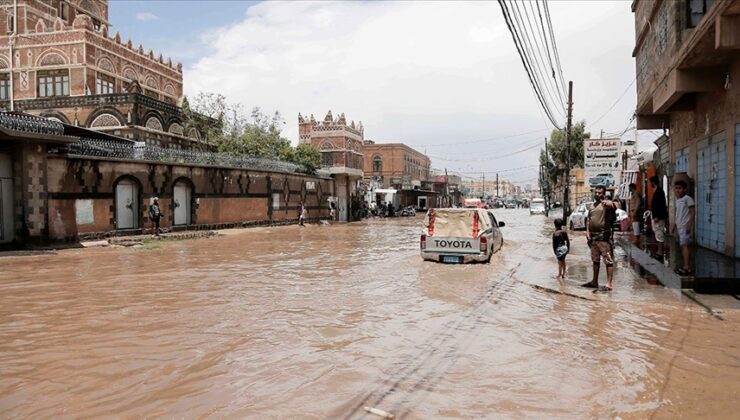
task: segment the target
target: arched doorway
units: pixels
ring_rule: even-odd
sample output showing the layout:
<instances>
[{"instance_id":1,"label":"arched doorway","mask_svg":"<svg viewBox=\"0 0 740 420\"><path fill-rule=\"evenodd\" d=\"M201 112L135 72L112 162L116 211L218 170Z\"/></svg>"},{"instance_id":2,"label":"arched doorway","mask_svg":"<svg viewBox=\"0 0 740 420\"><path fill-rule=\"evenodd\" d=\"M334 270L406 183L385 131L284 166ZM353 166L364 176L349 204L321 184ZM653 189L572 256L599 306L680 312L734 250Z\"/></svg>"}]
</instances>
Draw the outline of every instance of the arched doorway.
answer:
<instances>
[{"instance_id":1,"label":"arched doorway","mask_svg":"<svg viewBox=\"0 0 740 420\"><path fill-rule=\"evenodd\" d=\"M14 219L13 196L13 183L12 162L11 155L0 153L0 243L8 243L14 241Z\"/></svg>"},{"instance_id":2,"label":"arched doorway","mask_svg":"<svg viewBox=\"0 0 740 420\"><path fill-rule=\"evenodd\" d=\"M139 227L139 210L140 206L139 199L139 189L137 183L129 179L123 179L116 184L115 195L116 207L116 229L135 229Z\"/></svg>"},{"instance_id":3,"label":"arched doorway","mask_svg":"<svg viewBox=\"0 0 740 420\"><path fill-rule=\"evenodd\" d=\"M191 224L191 212L192 190L189 184L183 181L179 181L174 184L173 191L174 221L174 225L179 226Z\"/></svg>"}]
</instances>

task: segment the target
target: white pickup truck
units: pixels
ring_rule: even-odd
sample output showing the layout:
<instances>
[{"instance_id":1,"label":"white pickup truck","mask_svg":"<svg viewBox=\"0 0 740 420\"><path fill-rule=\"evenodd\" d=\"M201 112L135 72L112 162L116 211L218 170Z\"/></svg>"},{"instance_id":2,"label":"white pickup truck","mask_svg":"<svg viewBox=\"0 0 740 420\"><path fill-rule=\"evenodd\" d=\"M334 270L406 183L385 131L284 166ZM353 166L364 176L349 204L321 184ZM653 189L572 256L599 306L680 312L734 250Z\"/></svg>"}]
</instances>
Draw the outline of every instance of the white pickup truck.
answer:
<instances>
[{"instance_id":1,"label":"white pickup truck","mask_svg":"<svg viewBox=\"0 0 740 420\"><path fill-rule=\"evenodd\" d=\"M479 208L464 209L454 208L445 208L443 209L430 209L425 216L422 234L420 240L420 250L422 259L447 263L488 262L493 254L499 250L504 242L499 228L504 226L504 222L497 222L492 212L488 210Z\"/></svg>"}]
</instances>

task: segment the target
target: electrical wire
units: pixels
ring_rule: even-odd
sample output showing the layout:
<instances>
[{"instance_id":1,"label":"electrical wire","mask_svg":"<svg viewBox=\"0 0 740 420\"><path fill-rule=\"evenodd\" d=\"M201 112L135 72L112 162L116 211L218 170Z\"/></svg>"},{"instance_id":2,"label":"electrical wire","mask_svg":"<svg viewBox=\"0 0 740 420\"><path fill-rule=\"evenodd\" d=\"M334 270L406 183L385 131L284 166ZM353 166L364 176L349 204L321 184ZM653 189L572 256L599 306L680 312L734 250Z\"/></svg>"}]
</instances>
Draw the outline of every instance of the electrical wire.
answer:
<instances>
[{"instance_id":1,"label":"electrical wire","mask_svg":"<svg viewBox=\"0 0 740 420\"><path fill-rule=\"evenodd\" d=\"M529 79L532 88L538 101L549 120L554 127L558 128L559 126L544 98L541 92L541 89L536 80L530 67L529 59L523 51L521 39L516 31L513 27L513 22L506 4L503 0L498 0L505 22L514 42L515 47Z\"/></svg>"}]
</instances>

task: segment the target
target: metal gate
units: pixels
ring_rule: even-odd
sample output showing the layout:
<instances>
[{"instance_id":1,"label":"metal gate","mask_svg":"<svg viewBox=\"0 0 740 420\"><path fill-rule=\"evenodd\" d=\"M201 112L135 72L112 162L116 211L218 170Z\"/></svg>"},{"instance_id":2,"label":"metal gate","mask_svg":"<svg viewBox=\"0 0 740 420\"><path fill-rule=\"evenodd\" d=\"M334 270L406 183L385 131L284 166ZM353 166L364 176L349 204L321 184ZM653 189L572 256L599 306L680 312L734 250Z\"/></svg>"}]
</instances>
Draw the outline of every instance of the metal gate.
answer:
<instances>
[{"instance_id":1,"label":"metal gate","mask_svg":"<svg viewBox=\"0 0 740 420\"><path fill-rule=\"evenodd\" d=\"M697 215L697 228L696 232L698 245L720 252L724 252L725 244L726 171L726 134L723 132L699 143L697 154L697 197L696 201Z\"/></svg>"},{"instance_id":2,"label":"metal gate","mask_svg":"<svg viewBox=\"0 0 740 420\"><path fill-rule=\"evenodd\" d=\"M191 190L189 186L181 182L175 184L173 193L174 203L174 225L189 225L191 222Z\"/></svg>"},{"instance_id":3,"label":"metal gate","mask_svg":"<svg viewBox=\"0 0 740 420\"><path fill-rule=\"evenodd\" d=\"M116 187L116 229L134 229L138 227L138 217L139 211L137 186L132 181L126 180L121 180Z\"/></svg>"},{"instance_id":4,"label":"metal gate","mask_svg":"<svg viewBox=\"0 0 740 420\"><path fill-rule=\"evenodd\" d=\"M735 227L735 241L734 245L735 253L735 257L740 258L740 124L737 124L735 128L735 172L735 201L734 205L735 211L734 223Z\"/></svg>"},{"instance_id":5,"label":"metal gate","mask_svg":"<svg viewBox=\"0 0 740 420\"><path fill-rule=\"evenodd\" d=\"M12 160L10 155L6 154L0 154L0 243L8 243L13 241L14 237L13 187L12 168Z\"/></svg>"},{"instance_id":6,"label":"metal gate","mask_svg":"<svg viewBox=\"0 0 740 420\"><path fill-rule=\"evenodd\" d=\"M689 148L687 147L677 151L675 154L676 159L675 160L675 168L674 173L688 173L689 169L688 160L688 156Z\"/></svg>"}]
</instances>

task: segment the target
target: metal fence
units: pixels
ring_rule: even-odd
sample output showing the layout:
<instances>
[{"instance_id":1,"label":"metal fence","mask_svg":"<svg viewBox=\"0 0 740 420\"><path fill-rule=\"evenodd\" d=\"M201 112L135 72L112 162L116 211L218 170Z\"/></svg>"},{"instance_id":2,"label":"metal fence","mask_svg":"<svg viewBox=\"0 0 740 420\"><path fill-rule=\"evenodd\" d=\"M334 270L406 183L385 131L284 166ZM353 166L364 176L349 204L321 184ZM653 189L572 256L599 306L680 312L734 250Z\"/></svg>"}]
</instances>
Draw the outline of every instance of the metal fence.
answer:
<instances>
[{"instance_id":1,"label":"metal fence","mask_svg":"<svg viewBox=\"0 0 740 420\"><path fill-rule=\"evenodd\" d=\"M306 167L288 162L276 160L265 159L249 156L210 152L164 148L137 143L121 142L97 139L81 139L76 142L59 149L57 153L65 153L75 155L113 158L131 160L152 161L166 163L173 163L240 168L257 170L302 173L306 173Z\"/></svg>"}]
</instances>

